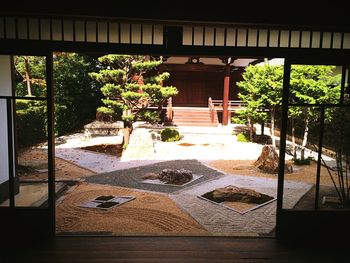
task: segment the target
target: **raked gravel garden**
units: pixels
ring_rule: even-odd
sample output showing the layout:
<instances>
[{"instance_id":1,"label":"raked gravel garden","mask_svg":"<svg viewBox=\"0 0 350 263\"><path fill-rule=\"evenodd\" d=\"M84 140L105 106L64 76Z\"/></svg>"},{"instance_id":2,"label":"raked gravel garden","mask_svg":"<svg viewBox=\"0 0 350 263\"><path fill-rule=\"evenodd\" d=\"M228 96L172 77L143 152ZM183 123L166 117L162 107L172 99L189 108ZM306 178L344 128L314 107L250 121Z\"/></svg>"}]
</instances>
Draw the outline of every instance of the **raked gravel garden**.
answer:
<instances>
[{"instance_id":1,"label":"raked gravel garden","mask_svg":"<svg viewBox=\"0 0 350 263\"><path fill-rule=\"evenodd\" d=\"M71 181L67 191L58 198L56 212L57 234L140 235L219 235L242 236L263 236L273 234L276 215L277 175L264 173L253 166L254 162L260 155L263 145L255 143L243 143L237 141L236 136L232 135L232 127L203 128L179 127L181 139L175 142L161 142L158 129L138 128L134 130L130 138L130 143L120 156L88 150L85 147L97 144L120 144L120 137L114 136L89 139L82 134L72 135L59 139L56 148L56 181ZM272 200L264 204L244 207L240 210L237 206L230 207L221 203L216 203L201 197L207 192L230 185L250 189L271 196ZM286 175L284 201L284 208L293 208L314 185L316 167L314 163L308 166L293 166L295 172ZM143 179L146 173L160 174L163 169L184 169L192 172L196 179L183 185L176 185L147 182ZM100 196L132 196L132 201L106 209L82 207L82 204ZM20 162L45 158L45 147L36 147L22 152L19 159ZM36 180L45 179L45 174L35 172L21 176L24 180L29 179ZM326 172L323 168L321 174L321 184L332 185ZM288 162L292 159L287 155Z\"/></svg>"}]
</instances>

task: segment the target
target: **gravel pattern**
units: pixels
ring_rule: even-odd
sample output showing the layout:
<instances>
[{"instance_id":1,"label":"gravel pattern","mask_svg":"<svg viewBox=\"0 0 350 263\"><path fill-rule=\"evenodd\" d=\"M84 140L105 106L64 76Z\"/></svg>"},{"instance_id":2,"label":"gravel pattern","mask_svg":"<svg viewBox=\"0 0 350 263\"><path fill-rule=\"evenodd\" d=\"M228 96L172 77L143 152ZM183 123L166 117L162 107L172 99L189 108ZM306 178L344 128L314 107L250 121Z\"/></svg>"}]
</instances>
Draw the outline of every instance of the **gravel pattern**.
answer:
<instances>
[{"instance_id":1,"label":"gravel pattern","mask_svg":"<svg viewBox=\"0 0 350 263\"><path fill-rule=\"evenodd\" d=\"M176 203L186 211L206 229L214 235L252 236L257 235L267 235L273 231L276 223L276 200L243 214L210 201L198 197L208 192L220 187L224 187L231 185L251 189L271 196L276 197L277 193L277 179L251 177L236 175L226 175L219 178L178 191L170 196ZM284 198L283 207L288 209L293 208L298 201L305 193L309 191L312 185L304 183L298 182L285 181Z\"/></svg>"},{"instance_id":2,"label":"gravel pattern","mask_svg":"<svg viewBox=\"0 0 350 263\"><path fill-rule=\"evenodd\" d=\"M209 233L202 227L192 218L174 203L167 195L143 192L138 190L128 189L120 187L82 183L76 187L74 191L66 195L56 208L56 229L58 234L75 234L120 235L179 235L204 235ZM119 206L105 210L80 207L81 204L102 195L127 196L133 196L136 198Z\"/></svg>"},{"instance_id":3,"label":"gravel pattern","mask_svg":"<svg viewBox=\"0 0 350 263\"><path fill-rule=\"evenodd\" d=\"M87 182L99 184L106 184L115 186L119 186L138 189L167 193L172 193L179 190L204 182L211 179L217 178L224 174L220 172L209 168L196 160L175 160L173 161L169 161L157 163L150 165L143 166L101 174L97 174L87 178L86 179ZM202 177L184 186L177 186L150 184L142 183L142 176L149 172L156 173L160 173L164 169L168 168L175 169L179 169L183 168L187 170L191 170L194 174L203 175Z\"/></svg>"},{"instance_id":4,"label":"gravel pattern","mask_svg":"<svg viewBox=\"0 0 350 263\"><path fill-rule=\"evenodd\" d=\"M118 170L127 169L132 167L136 167L153 163L160 161L150 160L141 160L125 162L120 161L120 159L115 156L85 150L68 148L57 148L55 151L56 157L58 157L73 163L74 164L83 168L87 169L96 173L103 173L110 172Z\"/></svg>"},{"instance_id":5,"label":"gravel pattern","mask_svg":"<svg viewBox=\"0 0 350 263\"><path fill-rule=\"evenodd\" d=\"M56 180L78 180L96 173L85 168L74 164L74 162L64 160L56 156L55 161L56 168L55 171L55 176ZM48 155L47 150L43 149L29 148L18 153L18 163L22 165L27 165L36 164L40 163L47 167L48 160L47 162ZM25 174L22 173L20 179L23 180L47 180L49 174L45 170L41 172L36 170L29 172Z\"/></svg>"}]
</instances>

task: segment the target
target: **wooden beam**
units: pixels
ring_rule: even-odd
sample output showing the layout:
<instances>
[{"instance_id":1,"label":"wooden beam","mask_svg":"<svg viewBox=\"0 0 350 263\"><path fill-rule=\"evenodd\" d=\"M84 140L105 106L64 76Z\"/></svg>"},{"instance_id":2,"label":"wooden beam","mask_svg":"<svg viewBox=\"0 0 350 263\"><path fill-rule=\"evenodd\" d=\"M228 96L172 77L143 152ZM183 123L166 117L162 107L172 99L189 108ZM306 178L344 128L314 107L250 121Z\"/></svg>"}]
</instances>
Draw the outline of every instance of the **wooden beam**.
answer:
<instances>
[{"instance_id":1,"label":"wooden beam","mask_svg":"<svg viewBox=\"0 0 350 263\"><path fill-rule=\"evenodd\" d=\"M224 65L216 65L196 64L169 64L163 63L162 66L163 70L166 71L191 71L210 72L223 72L225 67Z\"/></svg>"}]
</instances>

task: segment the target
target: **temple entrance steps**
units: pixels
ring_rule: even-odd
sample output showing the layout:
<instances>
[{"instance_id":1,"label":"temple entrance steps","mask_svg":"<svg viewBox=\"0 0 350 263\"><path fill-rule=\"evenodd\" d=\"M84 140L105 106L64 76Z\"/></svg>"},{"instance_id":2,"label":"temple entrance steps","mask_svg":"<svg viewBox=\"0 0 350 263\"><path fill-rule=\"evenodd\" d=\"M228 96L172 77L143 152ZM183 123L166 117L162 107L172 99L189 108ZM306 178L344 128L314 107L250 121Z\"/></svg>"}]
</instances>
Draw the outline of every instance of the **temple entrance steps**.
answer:
<instances>
[{"instance_id":1,"label":"temple entrance steps","mask_svg":"<svg viewBox=\"0 0 350 263\"><path fill-rule=\"evenodd\" d=\"M213 127L217 127L219 123L217 113L215 112L212 118L208 107L173 107L173 119L172 124L178 126L198 126Z\"/></svg>"}]
</instances>

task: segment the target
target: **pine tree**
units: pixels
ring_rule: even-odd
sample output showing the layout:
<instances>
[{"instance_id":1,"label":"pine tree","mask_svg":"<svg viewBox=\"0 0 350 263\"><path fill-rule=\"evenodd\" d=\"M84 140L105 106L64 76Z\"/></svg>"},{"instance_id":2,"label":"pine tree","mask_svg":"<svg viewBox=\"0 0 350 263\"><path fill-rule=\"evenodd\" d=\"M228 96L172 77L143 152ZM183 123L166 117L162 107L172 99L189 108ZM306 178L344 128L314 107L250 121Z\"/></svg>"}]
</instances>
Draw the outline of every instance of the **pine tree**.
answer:
<instances>
[{"instance_id":1,"label":"pine tree","mask_svg":"<svg viewBox=\"0 0 350 263\"><path fill-rule=\"evenodd\" d=\"M97 115L102 114L104 120L124 120L126 126L130 127L134 121L139 120L157 121L163 105L166 100L170 97L177 95L178 92L176 88L171 86L162 86L164 80L169 79L169 72L159 72L159 67L162 63L162 58L158 59L151 57L132 55L125 55L112 54L103 56L98 59L101 64L101 70L97 73L90 73L90 76L98 81L102 86L101 91L105 97L102 101L105 106L97 108ZM147 108L151 106L158 107L158 112L152 112Z\"/></svg>"}]
</instances>

